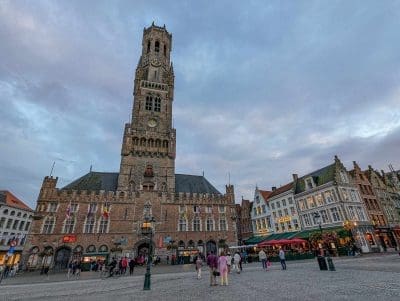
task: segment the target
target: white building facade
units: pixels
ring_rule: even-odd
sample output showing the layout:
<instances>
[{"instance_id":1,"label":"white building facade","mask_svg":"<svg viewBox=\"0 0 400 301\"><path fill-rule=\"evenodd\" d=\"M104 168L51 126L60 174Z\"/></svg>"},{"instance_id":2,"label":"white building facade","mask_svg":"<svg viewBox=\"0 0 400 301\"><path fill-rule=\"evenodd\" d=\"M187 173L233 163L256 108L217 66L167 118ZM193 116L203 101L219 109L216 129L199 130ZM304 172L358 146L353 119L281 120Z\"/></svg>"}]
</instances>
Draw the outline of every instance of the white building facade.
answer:
<instances>
[{"instance_id":1,"label":"white building facade","mask_svg":"<svg viewBox=\"0 0 400 301\"><path fill-rule=\"evenodd\" d=\"M21 262L21 255L26 239L26 237L29 232L33 218L33 211L25 204L10 192L3 189L0 193L0 267L5 265L12 266ZM9 252L11 245L13 248L12 254L6 254Z\"/></svg>"},{"instance_id":2,"label":"white building facade","mask_svg":"<svg viewBox=\"0 0 400 301\"><path fill-rule=\"evenodd\" d=\"M253 206L251 212L251 218L253 233L254 236L265 236L273 233L274 231L272 218L270 209L268 203L268 198L271 193L270 191L266 191L260 190L256 188L254 196Z\"/></svg>"}]
</instances>

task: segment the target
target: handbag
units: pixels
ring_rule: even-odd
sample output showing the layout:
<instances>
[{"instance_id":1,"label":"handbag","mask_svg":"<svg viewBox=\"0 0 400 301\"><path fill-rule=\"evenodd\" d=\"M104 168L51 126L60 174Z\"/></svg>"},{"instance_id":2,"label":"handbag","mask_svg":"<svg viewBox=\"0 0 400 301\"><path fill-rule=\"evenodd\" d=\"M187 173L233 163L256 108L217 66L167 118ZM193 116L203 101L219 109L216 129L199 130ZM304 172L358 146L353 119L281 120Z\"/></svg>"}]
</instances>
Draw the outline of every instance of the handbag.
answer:
<instances>
[{"instance_id":1,"label":"handbag","mask_svg":"<svg viewBox=\"0 0 400 301\"><path fill-rule=\"evenodd\" d=\"M220 272L218 271L213 271L213 276L220 276Z\"/></svg>"},{"instance_id":2,"label":"handbag","mask_svg":"<svg viewBox=\"0 0 400 301\"><path fill-rule=\"evenodd\" d=\"M271 266L271 262L269 261L267 261L267 266L270 267Z\"/></svg>"}]
</instances>

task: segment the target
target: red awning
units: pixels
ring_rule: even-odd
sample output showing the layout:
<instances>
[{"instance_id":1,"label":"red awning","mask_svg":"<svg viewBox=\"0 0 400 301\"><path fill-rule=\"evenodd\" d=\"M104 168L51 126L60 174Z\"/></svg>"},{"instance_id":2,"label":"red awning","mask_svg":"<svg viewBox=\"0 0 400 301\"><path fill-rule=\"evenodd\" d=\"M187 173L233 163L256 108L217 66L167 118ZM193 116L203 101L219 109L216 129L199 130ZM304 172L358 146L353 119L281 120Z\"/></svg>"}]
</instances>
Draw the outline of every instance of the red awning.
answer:
<instances>
[{"instance_id":1,"label":"red awning","mask_svg":"<svg viewBox=\"0 0 400 301\"><path fill-rule=\"evenodd\" d=\"M290 240L292 244L293 243L306 243L307 241L303 239L298 238L294 238Z\"/></svg>"}]
</instances>

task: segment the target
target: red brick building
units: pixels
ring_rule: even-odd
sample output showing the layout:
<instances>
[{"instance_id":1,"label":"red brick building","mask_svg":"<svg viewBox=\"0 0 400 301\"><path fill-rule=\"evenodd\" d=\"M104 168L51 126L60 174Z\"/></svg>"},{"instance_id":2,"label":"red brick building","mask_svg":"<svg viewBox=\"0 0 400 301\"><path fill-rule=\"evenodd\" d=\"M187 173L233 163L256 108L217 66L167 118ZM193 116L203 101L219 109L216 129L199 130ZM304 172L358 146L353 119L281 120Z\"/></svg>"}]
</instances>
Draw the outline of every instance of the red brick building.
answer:
<instances>
[{"instance_id":1,"label":"red brick building","mask_svg":"<svg viewBox=\"0 0 400 301\"><path fill-rule=\"evenodd\" d=\"M176 131L172 126L172 107L174 92L174 74L170 56L172 44L172 35L163 27L153 25L143 31L142 54L136 69L133 94L134 98L131 123L125 124L121 154L120 172L90 172L62 188L57 188L57 178L45 177L39 194L34 222L28 240L28 245L25 249L27 264L33 268L45 265L65 267L70 259L79 258L85 261L100 259L107 259L115 255L136 256L147 253L150 245L148 239L142 235L142 226L146 218L153 217L152 227L155 232L151 244L162 259L173 254L183 257L187 261L199 252L216 251L220 248L237 244L236 223L236 215L233 185L227 185L223 195L203 176L175 174ZM37 258L33 267L33 258Z\"/></svg>"},{"instance_id":2,"label":"red brick building","mask_svg":"<svg viewBox=\"0 0 400 301\"><path fill-rule=\"evenodd\" d=\"M251 202L242 198L242 200L241 204L236 204L237 227L237 232L239 245L245 244L243 242L253 236L252 224L251 219L251 214L252 206L253 202Z\"/></svg>"}]
</instances>

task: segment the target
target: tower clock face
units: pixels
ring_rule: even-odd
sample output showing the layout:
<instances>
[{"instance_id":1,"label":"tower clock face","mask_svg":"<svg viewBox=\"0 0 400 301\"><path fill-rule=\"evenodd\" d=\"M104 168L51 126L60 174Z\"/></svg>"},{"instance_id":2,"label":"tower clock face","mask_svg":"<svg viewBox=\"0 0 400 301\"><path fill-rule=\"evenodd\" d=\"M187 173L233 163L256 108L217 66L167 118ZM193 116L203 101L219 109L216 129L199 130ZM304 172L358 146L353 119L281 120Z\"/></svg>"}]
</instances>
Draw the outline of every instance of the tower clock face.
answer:
<instances>
[{"instance_id":1,"label":"tower clock face","mask_svg":"<svg viewBox=\"0 0 400 301\"><path fill-rule=\"evenodd\" d=\"M149 119L147 124L148 124L149 127L153 128L157 126L157 120L153 118L152 118L150 119Z\"/></svg>"}]
</instances>

